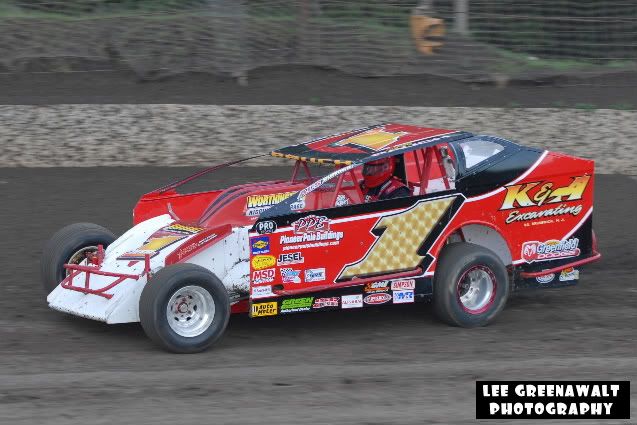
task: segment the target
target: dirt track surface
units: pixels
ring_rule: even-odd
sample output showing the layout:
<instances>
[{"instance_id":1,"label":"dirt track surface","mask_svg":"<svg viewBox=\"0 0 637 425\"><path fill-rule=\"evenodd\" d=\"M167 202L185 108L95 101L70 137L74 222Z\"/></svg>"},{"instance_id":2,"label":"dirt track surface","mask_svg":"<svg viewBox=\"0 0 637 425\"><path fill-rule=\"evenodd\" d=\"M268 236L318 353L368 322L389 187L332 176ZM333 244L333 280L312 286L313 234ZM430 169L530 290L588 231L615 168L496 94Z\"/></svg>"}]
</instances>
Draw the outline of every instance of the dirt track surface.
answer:
<instances>
[{"instance_id":1,"label":"dirt track surface","mask_svg":"<svg viewBox=\"0 0 637 425\"><path fill-rule=\"evenodd\" d=\"M240 86L235 79L218 77L207 74L187 74L156 81L141 82L132 72L117 71L99 72L0 74L0 104L211 104L234 105L362 105L510 107L564 107L637 109L637 73L633 71L582 78L566 77L510 83L500 88L492 84L467 84L451 79L426 75L397 77L361 78L333 70L303 66L281 66L256 69L248 73L246 86Z\"/></svg>"},{"instance_id":2,"label":"dirt track surface","mask_svg":"<svg viewBox=\"0 0 637 425\"><path fill-rule=\"evenodd\" d=\"M139 325L110 326L61 314L48 309L38 279L38 260L42 244L57 228L75 221L93 221L120 233L130 225L130 211L138 195L191 170L170 168L99 168L91 169L0 169L0 192L4 206L0 211L0 309L4 314L0 318L0 422L15 425L40 423L63 424L129 423L134 424L262 424L269 423L372 424L475 423L475 379L637 379L637 293L635 257L636 252L635 179L623 176L603 175L597 179L595 225L604 259L585 270L579 287L547 291L534 291L516 295L494 325L474 330L451 328L436 321L429 306L418 305L361 311L300 315L268 319L232 318L226 335L214 349L198 355L172 355L160 351L147 340ZM254 169L254 178L267 178L273 170ZM633 387L632 418L637 417L637 393ZM238 175L223 175L224 184L233 184ZM628 424L633 420L607 423Z\"/></svg>"}]
</instances>

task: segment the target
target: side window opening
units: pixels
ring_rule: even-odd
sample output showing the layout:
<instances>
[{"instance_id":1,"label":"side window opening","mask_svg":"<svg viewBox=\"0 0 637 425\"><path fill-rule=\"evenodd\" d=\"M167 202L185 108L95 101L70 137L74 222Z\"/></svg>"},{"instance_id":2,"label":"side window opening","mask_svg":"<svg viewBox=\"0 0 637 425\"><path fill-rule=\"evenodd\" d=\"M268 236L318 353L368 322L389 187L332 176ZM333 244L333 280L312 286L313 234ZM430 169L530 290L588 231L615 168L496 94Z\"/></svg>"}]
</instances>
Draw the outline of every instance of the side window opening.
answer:
<instances>
[{"instance_id":1,"label":"side window opening","mask_svg":"<svg viewBox=\"0 0 637 425\"><path fill-rule=\"evenodd\" d=\"M471 138L465 141L460 141L456 144L460 147L465 163L465 169L468 170L477 166L483 163L490 158L495 156L504 151L505 146L495 140L495 139L487 137L481 137L477 138Z\"/></svg>"}]
</instances>

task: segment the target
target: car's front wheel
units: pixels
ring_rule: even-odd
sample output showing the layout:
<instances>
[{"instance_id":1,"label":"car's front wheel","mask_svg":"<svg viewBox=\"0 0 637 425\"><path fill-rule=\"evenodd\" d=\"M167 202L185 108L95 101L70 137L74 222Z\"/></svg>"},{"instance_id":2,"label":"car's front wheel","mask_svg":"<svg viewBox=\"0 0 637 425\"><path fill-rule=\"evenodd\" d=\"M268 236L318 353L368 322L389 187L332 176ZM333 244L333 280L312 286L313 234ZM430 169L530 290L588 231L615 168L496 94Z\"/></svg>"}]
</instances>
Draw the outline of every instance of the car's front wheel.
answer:
<instances>
[{"instance_id":1,"label":"car's front wheel","mask_svg":"<svg viewBox=\"0 0 637 425\"><path fill-rule=\"evenodd\" d=\"M504 307L510 292L510 288L507 269L498 256L492 251L484 247L469 243L455 243L446 246L441 254L434 278L434 308L439 318L453 326L470 327L483 326L494 320Z\"/></svg>"},{"instance_id":2,"label":"car's front wheel","mask_svg":"<svg viewBox=\"0 0 637 425\"><path fill-rule=\"evenodd\" d=\"M143 289L140 299L139 312L141 325L149 338L166 350L178 353L193 353L205 350L221 337L227 326L230 314L230 305L227 291L220 280L205 268L191 264L176 264L163 269L153 276Z\"/></svg>"},{"instance_id":3,"label":"car's front wheel","mask_svg":"<svg viewBox=\"0 0 637 425\"><path fill-rule=\"evenodd\" d=\"M117 238L112 232L105 228L96 224L88 223L76 223L64 227L54 234L44 247L40 262L42 283L47 295L66 277L67 272L64 268L64 264L79 264L98 250L98 246L102 245L105 249Z\"/></svg>"}]
</instances>

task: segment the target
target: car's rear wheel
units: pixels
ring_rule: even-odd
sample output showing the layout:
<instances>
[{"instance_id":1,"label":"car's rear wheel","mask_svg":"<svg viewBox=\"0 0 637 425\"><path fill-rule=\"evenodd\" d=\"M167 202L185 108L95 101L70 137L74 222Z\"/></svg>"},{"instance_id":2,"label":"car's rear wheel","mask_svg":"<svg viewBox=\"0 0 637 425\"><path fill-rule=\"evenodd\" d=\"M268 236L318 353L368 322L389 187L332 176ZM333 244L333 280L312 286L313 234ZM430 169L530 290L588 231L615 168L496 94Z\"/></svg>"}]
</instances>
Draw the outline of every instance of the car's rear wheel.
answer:
<instances>
[{"instance_id":1,"label":"car's rear wheel","mask_svg":"<svg viewBox=\"0 0 637 425\"><path fill-rule=\"evenodd\" d=\"M176 264L160 270L145 286L140 297L139 312L141 325L149 338L166 350L178 353L193 353L202 351L208 348L218 340L224 332L229 321L230 311L229 297L226 289L217 277L205 268L191 264Z\"/></svg>"},{"instance_id":2,"label":"car's rear wheel","mask_svg":"<svg viewBox=\"0 0 637 425\"><path fill-rule=\"evenodd\" d=\"M467 243L455 243L447 246L443 249L434 277L434 308L439 318L453 326L470 327L483 326L494 320L504 307L510 292L508 274L505 266L500 259L493 251L478 245Z\"/></svg>"},{"instance_id":3,"label":"car's rear wheel","mask_svg":"<svg viewBox=\"0 0 637 425\"><path fill-rule=\"evenodd\" d=\"M64 264L79 264L91 254L97 251L99 245L107 247L117 238L112 232L101 226L90 223L76 223L64 227L54 234L44 247L40 263L42 284L48 295L66 276L67 272L64 268Z\"/></svg>"}]
</instances>

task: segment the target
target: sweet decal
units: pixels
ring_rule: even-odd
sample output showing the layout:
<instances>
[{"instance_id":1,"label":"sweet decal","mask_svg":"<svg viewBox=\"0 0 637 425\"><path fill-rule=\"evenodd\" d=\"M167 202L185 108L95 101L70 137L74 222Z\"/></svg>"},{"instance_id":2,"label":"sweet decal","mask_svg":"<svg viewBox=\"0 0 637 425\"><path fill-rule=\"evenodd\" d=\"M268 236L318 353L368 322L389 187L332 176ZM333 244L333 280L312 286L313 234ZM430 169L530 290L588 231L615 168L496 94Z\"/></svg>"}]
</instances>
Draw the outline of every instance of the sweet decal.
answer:
<instances>
[{"instance_id":1,"label":"sweet decal","mask_svg":"<svg viewBox=\"0 0 637 425\"><path fill-rule=\"evenodd\" d=\"M276 258L271 255L257 255L252 258L251 262L253 270L260 270L272 267L276 265Z\"/></svg>"},{"instance_id":2,"label":"sweet decal","mask_svg":"<svg viewBox=\"0 0 637 425\"><path fill-rule=\"evenodd\" d=\"M578 247L579 241L578 237L565 240L551 240L543 242L537 241L527 241L522 245L521 256L528 263L532 263L538 261L545 261L564 258L574 257L580 255L580 250Z\"/></svg>"},{"instance_id":3,"label":"sweet decal","mask_svg":"<svg viewBox=\"0 0 637 425\"><path fill-rule=\"evenodd\" d=\"M574 205L569 205L565 202L581 200L591 177L588 175L574 177L570 185L554 188L554 182L546 182L542 181L513 185L505 187L507 191L500 210L507 210L516 209L511 211L505 221L508 224L521 221L533 220L545 217L564 215L571 215L576 216L580 214L583 208L582 204ZM548 209L527 212L518 210L533 207L541 207L550 204L559 204Z\"/></svg>"}]
</instances>

